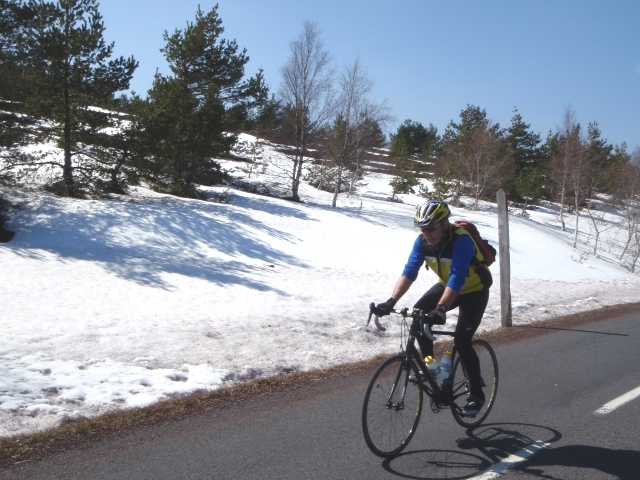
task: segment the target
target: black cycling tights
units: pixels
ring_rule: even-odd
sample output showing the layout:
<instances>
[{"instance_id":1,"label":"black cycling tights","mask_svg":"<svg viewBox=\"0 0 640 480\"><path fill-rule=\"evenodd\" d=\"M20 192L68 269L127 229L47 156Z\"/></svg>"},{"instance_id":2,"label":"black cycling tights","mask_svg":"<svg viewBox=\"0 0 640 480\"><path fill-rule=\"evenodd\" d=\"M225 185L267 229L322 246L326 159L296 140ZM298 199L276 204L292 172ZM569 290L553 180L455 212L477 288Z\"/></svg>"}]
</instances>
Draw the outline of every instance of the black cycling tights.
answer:
<instances>
[{"instance_id":1,"label":"black cycling tights","mask_svg":"<svg viewBox=\"0 0 640 480\"><path fill-rule=\"evenodd\" d=\"M482 319L489 297L489 288L481 291L457 296L450 309L459 307L459 314L454 337L454 345L464 365L469 377L470 391L473 395L484 399L481 387L481 377L479 359L471 344L472 338ZM443 294L445 287L439 283L429 289L413 307L423 310L427 313L435 309ZM423 356L434 356L433 342L424 335L419 335L417 339Z\"/></svg>"}]
</instances>

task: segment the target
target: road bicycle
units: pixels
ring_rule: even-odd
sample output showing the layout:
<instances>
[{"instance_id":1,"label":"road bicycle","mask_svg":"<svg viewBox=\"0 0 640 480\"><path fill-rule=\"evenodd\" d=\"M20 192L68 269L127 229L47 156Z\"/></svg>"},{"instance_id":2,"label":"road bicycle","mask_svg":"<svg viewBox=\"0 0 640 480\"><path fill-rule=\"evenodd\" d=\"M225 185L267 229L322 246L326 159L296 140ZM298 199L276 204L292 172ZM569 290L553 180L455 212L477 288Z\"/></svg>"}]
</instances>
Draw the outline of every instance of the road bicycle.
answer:
<instances>
[{"instance_id":1,"label":"road bicycle","mask_svg":"<svg viewBox=\"0 0 640 480\"><path fill-rule=\"evenodd\" d=\"M456 422L466 428L477 427L486 419L494 404L498 385L498 366L496 356L489 343L481 339L473 339L472 345L479 357L482 375L482 386L486 401L481 410L474 416L465 416L463 409L469 394L469 384L467 374L454 345L451 350L452 364L450 375L438 385L438 381L431 376L415 344L416 336L421 333L435 341L435 334L453 336L453 331L433 330L422 310L405 308L391 312L401 315L401 343L407 337L406 344L400 353L384 361L373 374L366 391L362 412L362 428L367 445L374 454L381 457L391 457L397 455L408 445L416 430L421 416L424 393L429 397L431 410L437 413L444 409L450 409ZM379 322L379 318L375 315L375 326L382 331L387 330ZM373 314L371 304L368 325ZM411 319L410 326L407 319Z\"/></svg>"}]
</instances>

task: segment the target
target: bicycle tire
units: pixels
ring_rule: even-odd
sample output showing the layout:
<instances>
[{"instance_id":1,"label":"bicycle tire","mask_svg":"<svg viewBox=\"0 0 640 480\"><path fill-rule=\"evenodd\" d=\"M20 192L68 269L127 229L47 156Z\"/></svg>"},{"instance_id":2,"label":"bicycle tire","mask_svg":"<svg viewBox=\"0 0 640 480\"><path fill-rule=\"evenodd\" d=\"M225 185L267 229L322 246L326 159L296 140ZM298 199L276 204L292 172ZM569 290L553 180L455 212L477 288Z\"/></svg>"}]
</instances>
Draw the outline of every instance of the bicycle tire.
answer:
<instances>
[{"instance_id":1,"label":"bicycle tire","mask_svg":"<svg viewBox=\"0 0 640 480\"><path fill-rule=\"evenodd\" d=\"M467 397L469 393L469 385L467 375L458 355L455 361L451 372L452 386L451 411L457 423L466 428L471 428L479 426L488 416L495 402L498 385L499 375L497 359L495 353L490 344L483 340L479 339L475 339L471 343L479 358L480 362L483 390L485 394L485 403L477 415L473 417L463 416L461 412L466 402Z\"/></svg>"},{"instance_id":2,"label":"bicycle tire","mask_svg":"<svg viewBox=\"0 0 640 480\"><path fill-rule=\"evenodd\" d=\"M386 458L395 456L406 447L416 431L421 416L423 393L423 387L418 368L412 360L407 370L405 356L397 355L385 361L377 368L370 381L364 398L362 414L362 423L364 438L369 448L375 455ZM399 403L405 383L406 390L403 402ZM415 375L416 380L412 383L407 377L411 374Z\"/></svg>"}]
</instances>

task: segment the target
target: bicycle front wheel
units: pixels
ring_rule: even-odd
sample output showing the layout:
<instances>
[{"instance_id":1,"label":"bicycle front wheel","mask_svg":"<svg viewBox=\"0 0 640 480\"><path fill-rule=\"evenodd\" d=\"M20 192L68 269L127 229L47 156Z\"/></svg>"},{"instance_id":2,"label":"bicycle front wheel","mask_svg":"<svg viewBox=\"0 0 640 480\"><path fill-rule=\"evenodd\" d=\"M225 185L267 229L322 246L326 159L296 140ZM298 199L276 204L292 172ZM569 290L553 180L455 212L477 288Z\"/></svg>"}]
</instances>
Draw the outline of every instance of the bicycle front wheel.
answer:
<instances>
[{"instance_id":1,"label":"bicycle front wheel","mask_svg":"<svg viewBox=\"0 0 640 480\"><path fill-rule=\"evenodd\" d=\"M413 361L407 365L405 356L399 355L387 360L380 365L371 379L366 391L362 413L362 424L365 441L372 452L376 455L382 457L390 457L398 454L406 447L414 434L420 419L422 407L423 389L418 368ZM413 378L409 379L410 374Z\"/></svg>"},{"instance_id":2,"label":"bicycle front wheel","mask_svg":"<svg viewBox=\"0 0 640 480\"><path fill-rule=\"evenodd\" d=\"M467 374L459 356L457 358L454 364L451 375L452 381L452 399L451 410L457 423L464 427L469 428L479 426L488 416L493 406L496 396L498 384L498 366L496 356L491 346L486 341L479 339L472 340L472 346L479 357L483 392L485 395L485 402L478 414L472 417L462 415L462 409L466 403L469 392L469 384Z\"/></svg>"}]
</instances>

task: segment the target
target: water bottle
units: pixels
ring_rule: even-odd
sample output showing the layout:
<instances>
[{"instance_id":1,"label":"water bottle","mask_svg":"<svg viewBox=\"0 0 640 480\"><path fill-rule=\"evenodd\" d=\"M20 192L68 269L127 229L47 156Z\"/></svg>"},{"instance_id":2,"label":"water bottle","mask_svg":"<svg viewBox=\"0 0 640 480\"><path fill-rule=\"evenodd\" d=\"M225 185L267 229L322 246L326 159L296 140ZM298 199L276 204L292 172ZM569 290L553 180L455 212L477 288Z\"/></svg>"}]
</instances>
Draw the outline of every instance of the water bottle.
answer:
<instances>
[{"instance_id":1,"label":"water bottle","mask_svg":"<svg viewBox=\"0 0 640 480\"><path fill-rule=\"evenodd\" d=\"M427 367L429 374L433 380L437 379L439 374L440 374L440 368L438 365L437 361L431 356L427 356L425 359L425 363Z\"/></svg>"},{"instance_id":2,"label":"water bottle","mask_svg":"<svg viewBox=\"0 0 640 480\"><path fill-rule=\"evenodd\" d=\"M441 378L445 379L449 378L451 372L452 360L451 352L447 351L446 350L441 360L440 370Z\"/></svg>"}]
</instances>

